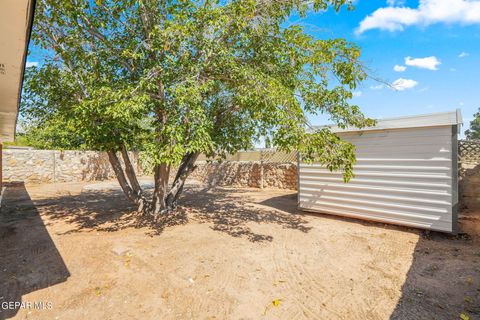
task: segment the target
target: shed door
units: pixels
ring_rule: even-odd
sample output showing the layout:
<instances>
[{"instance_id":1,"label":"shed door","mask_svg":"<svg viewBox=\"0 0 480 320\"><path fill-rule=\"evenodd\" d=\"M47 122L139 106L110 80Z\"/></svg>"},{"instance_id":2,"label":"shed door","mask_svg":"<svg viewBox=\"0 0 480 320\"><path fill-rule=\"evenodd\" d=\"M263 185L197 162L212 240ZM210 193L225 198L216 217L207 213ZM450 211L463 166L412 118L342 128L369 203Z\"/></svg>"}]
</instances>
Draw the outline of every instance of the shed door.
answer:
<instances>
[{"instance_id":1,"label":"shed door","mask_svg":"<svg viewBox=\"0 0 480 320\"><path fill-rule=\"evenodd\" d=\"M354 168L355 177L348 183L343 182L341 173L329 171L318 164L299 164L299 204L300 208L310 211L348 216L441 231L452 232L452 126L443 127L415 128L355 133L339 133L342 138L351 142L356 146L357 163Z\"/></svg>"}]
</instances>

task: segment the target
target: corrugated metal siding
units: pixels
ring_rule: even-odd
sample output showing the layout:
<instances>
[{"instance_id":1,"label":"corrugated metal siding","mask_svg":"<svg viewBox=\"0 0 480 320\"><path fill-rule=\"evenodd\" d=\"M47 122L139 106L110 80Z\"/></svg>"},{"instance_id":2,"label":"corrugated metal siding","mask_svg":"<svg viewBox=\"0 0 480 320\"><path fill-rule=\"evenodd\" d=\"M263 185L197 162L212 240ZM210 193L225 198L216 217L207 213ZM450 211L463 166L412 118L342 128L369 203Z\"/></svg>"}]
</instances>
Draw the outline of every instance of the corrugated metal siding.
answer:
<instances>
[{"instance_id":1,"label":"corrugated metal siding","mask_svg":"<svg viewBox=\"0 0 480 320\"><path fill-rule=\"evenodd\" d=\"M452 126L416 128L338 134L343 138L351 142L356 146L357 162L354 169L355 177L348 183L343 182L341 173L329 171L318 164L299 164L299 207L309 211L335 214L399 224L440 231L452 232Z\"/></svg>"}]
</instances>

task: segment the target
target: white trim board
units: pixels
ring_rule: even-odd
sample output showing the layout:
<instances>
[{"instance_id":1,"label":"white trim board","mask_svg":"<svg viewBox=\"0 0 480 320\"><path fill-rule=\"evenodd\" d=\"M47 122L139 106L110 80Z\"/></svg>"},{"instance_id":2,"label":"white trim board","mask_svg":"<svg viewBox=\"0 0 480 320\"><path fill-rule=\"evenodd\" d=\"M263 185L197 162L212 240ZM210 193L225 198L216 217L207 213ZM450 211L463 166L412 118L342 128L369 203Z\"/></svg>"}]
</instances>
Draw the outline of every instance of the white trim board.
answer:
<instances>
[{"instance_id":1,"label":"white trim board","mask_svg":"<svg viewBox=\"0 0 480 320\"><path fill-rule=\"evenodd\" d=\"M460 108L452 111L446 112L426 114L409 116L396 117L392 118L378 119L376 125L372 127L361 128L349 127L344 129L337 126L314 126L312 130L318 130L326 127L330 128L332 132L340 133L341 132L355 132L364 131L411 128L426 127L458 125L458 129L463 122Z\"/></svg>"}]
</instances>

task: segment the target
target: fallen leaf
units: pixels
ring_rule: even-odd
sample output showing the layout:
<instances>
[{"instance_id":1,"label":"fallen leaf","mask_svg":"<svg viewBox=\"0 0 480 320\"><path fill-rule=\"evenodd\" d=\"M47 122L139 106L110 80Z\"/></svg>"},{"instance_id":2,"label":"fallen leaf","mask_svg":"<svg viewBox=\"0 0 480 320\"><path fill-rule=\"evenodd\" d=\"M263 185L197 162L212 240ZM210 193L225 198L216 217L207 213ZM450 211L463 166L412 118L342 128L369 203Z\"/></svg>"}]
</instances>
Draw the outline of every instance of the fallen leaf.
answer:
<instances>
[{"instance_id":1,"label":"fallen leaf","mask_svg":"<svg viewBox=\"0 0 480 320\"><path fill-rule=\"evenodd\" d=\"M278 307L280 304L281 299L274 299L272 302L272 304L268 304L265 308L265 309L262 315L264 315L265 316L267 312L272 306L274 307Z\"/></svg>"},{"instance_id":2,"label":"fallen leaf","mask_svg":"<svg viewBox=\"0 0 480 320\"><path fill-rule=\"evenodd\" d=\"M470 317L467 315L463 313L460 313L460 319L463 320L470 320Z\"/></svg>"}]
</instances>

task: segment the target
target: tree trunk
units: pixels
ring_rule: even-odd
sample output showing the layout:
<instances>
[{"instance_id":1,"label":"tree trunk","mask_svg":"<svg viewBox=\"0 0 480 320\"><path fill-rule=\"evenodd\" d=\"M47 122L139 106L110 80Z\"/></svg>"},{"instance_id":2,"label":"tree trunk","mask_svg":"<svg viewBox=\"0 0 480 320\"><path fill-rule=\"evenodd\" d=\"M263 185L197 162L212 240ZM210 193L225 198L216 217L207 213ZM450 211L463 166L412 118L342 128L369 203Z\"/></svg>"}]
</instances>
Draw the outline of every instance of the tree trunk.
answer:
<instances>
[{"instance_id":1,"label":"tree trunk","mask_svg":"<svg viewBox=\"0 0 480 320\"><path fill-rule=\"evenodd\" d=\"M172 208L167 208L166 199L168 188L168 184L170 169L170 165L164 163L156 165L154 169L154 179L155 187L153 195L152 205L153 205L151 214L156 215L165 212Z\"/></svg>"},{"instance_id":2,"label":"tree trunk","mask_svg":"<svg viewBox=\"0 0 480 320\"><path fill-rule=\"evenodd\" d=\"M144 212L144 209L148 207L148 200L144 196L143 191L139 183L134 169L129 157L128 152L124 144L121 149L122 158L123 158L125 166L125 172L131 187L136 197L136 204L138 204L137 212Z\"/></svg>"},{"instance_id":3,"label":"tree trunk","mask_svg":"<svg viewBox=\"0 0 480 320\"><path fill-rule=\"evenodd\" d=\"M137 197L128 183L119 160L117 156L115 151L108 151L107 153L111 164L117 179L120 185L128 200L132 202L137 203Z\"/></svg>"},{"instance_id":4,"label":"tree trunk","mask_svg":"<svg viewBox=\"0 0 480 320\"><path fill-rule=\"evenodd\" d=\"M167 213L175 208L177 201L183 190L186 179L195 169L195 162L200 153L189 153L184 156L174 180L169 191L168 187L169 177L171 167L167 164L163 163L155 166L154 171L154 180L155 186L152 198L152 201L148 201L144 195L137 178L133 167L125 147L123 146L121 151L125 164L124 170L115 151L108 151L108 157L120 185L128 200L138 205L138 211L146 214L157 215Z\"/></svg>"},{"instance_id":5,"label":"tree trunk","mask_svg":"<svg viewBox=\"0 0 480 320\"><path fill-rule=\"evenodd\" d=\"M132 164L129 157L128 152L125 146L123 145L121 149L121 153L124 161L125 167L125 172L132 188L135 193L135 194L140 195L142 194L142 190L138 181Z\"/></svg>"},{"instance_id":6,"label":"tree trunk","mask_svg":"<svg viewBox=\"0 0 480 320\"><path fill-rule=\"evenodd\" d=\"M189 153L185 155L179 168L175 179L169 192L166 199L166 203L167 207L172 208L176 207L176 203L183 190L185 182L188 176L194 171L195 167L195 162L199 155L199 153Z\"/></svg>"}]
</instances>

